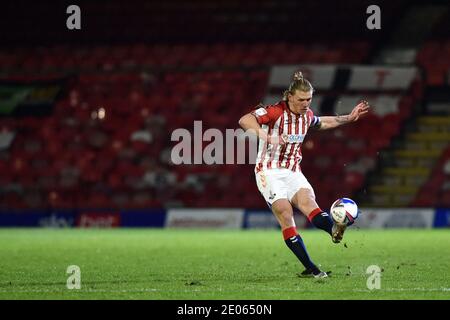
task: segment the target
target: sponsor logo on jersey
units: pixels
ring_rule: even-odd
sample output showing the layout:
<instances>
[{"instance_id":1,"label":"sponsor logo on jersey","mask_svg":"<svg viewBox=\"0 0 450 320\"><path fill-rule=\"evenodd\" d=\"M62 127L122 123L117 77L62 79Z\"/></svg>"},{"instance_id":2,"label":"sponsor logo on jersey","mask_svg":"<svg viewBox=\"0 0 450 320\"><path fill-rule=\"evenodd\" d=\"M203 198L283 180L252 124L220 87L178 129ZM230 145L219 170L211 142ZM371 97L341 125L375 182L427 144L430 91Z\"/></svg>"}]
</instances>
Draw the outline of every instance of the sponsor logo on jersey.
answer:
<instances>
[{"instance_id":1,"label":"sponsor logo on jersey","mask_svg":"<svg viewBox=\"0 0 450 320\"><path fill-rule=\"evenodd\" d=\"M289 134L291 135L287 135L286 140L289 143L302 143L304 139L305 135L297 134Z\"/></svg>"}]
</instances>

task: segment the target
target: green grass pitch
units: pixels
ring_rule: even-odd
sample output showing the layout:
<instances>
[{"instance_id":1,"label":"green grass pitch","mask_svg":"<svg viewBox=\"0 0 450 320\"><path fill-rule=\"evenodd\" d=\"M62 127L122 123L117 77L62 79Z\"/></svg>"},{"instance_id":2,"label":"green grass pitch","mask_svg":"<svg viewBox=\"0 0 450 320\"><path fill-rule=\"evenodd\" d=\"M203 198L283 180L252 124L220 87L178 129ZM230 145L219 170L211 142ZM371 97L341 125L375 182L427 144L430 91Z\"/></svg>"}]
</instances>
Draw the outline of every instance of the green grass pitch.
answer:
<instances>
[{"instance_id":1,"label":"green grass pitch","mask_svg":"<svg viewBox=\"0 0 450 320\"><path fill-rule=\"evenodd\" d=\"M342 244L333 244L327 234L319 230L300 231L312 258L325 271L333 271L328 279L300 278L296 275L304 269L284 243L280 231L272 230L233 231L160 229L0 229L0 299L181 299L284 299L450 299L450 232L445 230L365 230L351 227L346 233ZM68 265L78 265L81 270L81 289L68 290L66 284L69 276L66 272ZM380 289L368 290L366 269L371 265L378 265L381 270Z\"/></svg>"}]
</instances>

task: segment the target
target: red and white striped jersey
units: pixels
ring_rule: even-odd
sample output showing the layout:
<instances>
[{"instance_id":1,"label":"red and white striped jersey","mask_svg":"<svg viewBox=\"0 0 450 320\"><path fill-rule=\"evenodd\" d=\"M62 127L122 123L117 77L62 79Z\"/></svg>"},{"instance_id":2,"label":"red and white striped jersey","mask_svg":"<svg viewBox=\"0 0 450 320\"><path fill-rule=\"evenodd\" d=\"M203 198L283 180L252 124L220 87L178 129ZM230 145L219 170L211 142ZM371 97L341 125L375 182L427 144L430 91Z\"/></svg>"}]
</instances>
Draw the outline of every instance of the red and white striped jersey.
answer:
<instances>
[{"instance_id":1,"label":"red and white striped jersey","mask_svg":"<svg viewBox=\"0 0 450 320\"><path fill-rule=\"evenodd\" d=\"M268 169L277 168L287 168L293 171L301 171L300 164L302 157L301 147L305 136L309 128L320 125L320 118L314 115L311 109L308 109L307 113L303 115L296 114L290 111L286 101L281 101L276 104L257 108L252 113L256 118L262 129L265 130L268 136L279 137L286 134L286 144L282 145L272 145L259 138L258 153L256 161L255 172Z\"/></svg>"}]
</instances>

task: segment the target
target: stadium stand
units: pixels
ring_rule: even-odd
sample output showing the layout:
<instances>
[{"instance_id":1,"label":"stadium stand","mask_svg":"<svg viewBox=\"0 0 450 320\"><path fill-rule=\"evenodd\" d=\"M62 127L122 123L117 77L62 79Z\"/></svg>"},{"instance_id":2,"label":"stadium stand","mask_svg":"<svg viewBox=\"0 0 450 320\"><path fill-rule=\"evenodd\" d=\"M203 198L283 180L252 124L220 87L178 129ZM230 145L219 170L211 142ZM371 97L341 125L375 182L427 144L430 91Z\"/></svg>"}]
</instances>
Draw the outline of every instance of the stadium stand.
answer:
<instances>
[{"instance_id":1,"label":"stadium stand","mask_svg":"<svg viewBox=\"0 0 450 320\"><path fill-rule=\"evenodd\" d=\"M118 11L117 2L113 1L100 9L108 11L109 20L86 17L86 25L95 27L90 35L81 33L70 37L47 20L35 28L28 28L30 44L44 40L58 45L25 47L19 45L25 36L19 27L4 35L4 44L0 51L2 73L0 89L10 93L9 107L2 104L0 123L0 207L5 208L39 208L116 207L120 208L169 207L230 207L264 208L265 204L255 186L252 165L195 165L177 166L170 163L171 133L177 128L185 128L192 132L194 120L203 120L203 128L236 128L238 117L261 102L269 103L286 87L273 85L271 77L275 67L302 64L303 68L335 68L324 72L330 77L329 87L322 87L317 78L311 80L317 88L314 107L317 114L342 114L360 98L365 97L374 105L373 112L363 121L325 133L312 132L303 147L304 158L302 168L316 190L319 202L325 207L341 196L358 197L363 205L406 206L448 205L448 188L442 173L447 167L448 156L440 156L448 144L448 123L422 114L421 106L429 86L445 86L450 67L449 43L431 37L419 50L415 61L419 69L403 87L393 87L378 81L392 70L380 67L376 76L358 65L370 63L374 54L395 26L395 17L406 5L406 1L386 2L383 29L365 40L368 30L354 27L359 21L344 19L347 10L359 10L366 4L354 1L333 5L336 15L324 20L315 2L306 2L299 11L297 3L251 1L243 5L236 1L216 1L202 3L200 8L191 1L177 1L169 3L139 1L125 12ZM304 13L318 18L300 36L294 27ZM87 10L100 10L97 2L81 2ZM1 24L14 23L6 14ZM439 22L440 29L448 23L445 16ZM331 32L323 33L323 23Z\"/></svg>"},{"instance_id":2,"label":"stadium stand","mask_svg":"<svg viewBox=\"0 0 450 320\"><path fill-rule=\"evenodd\" d=\"M450 55L450 41L445 41L433 40L426 43L418 54L417 57L417 64L424 68L426 76L426 81L428 85L433 86L439 86L444 85L447 81L448 71L450 68L450 59L448 58Z\"/></svg>"},{"instance_id":3,"label":"stadium stand","mask_svg":"<svg viewBox=\"0 0 450 320\"><path fill-rule=\"evenodd\" d=\"M435 158L435 163L427 168L424 172L427 173L418 193L415 197L412 205L420 207L432 206L435 205L443 207L448 207L450 204L450 196L449 192L450 184L450 148L448 147L450 122L450 118L439 117L430 117L419 120L423 123L433 124L433 131L429 131L427 136L429 143L435 146L434 150L427 150L428 156ZM442 148L436 150L436 143ZM447 141L442 141L443 138Z\"/></svg>"},{"instance_id":4,"label":"stadium stand","mask_svg":"<svg viewBox=\"0 0 450 320\"><path fill-rule=\"evenodd\" d=\"M224 168L207 166L173 166L168 159L170 148L167 138L175 128L187 128L191 130L195 120L201 119L205 128L235 128L237 119L229 114L238 116L256 104L266 92L269 75L266 67L257 67L269 63L262 60L245 59L245 51L252 57L252 52L243 45L234 47L239 58L234 63L254 61L254 68L213 71L197 71L123 72L105 71L101 64L105 60L101 54L94 54L95 59L83 66L100 66L100 72L82 72L66 81L64 93L57 99L51 116L43 118L26 117L16 121L9 129L17 134L9 148L15 169L6 180L23 191L8 192L6 205L17 207L31 207L52 206L69 208L76 206L101 207L120 206L133 208L164 205L181 206L213 206L220 207L239 204L251 207L261 207L261 200L253 181L252 166L225 166L230 178L221 178ZM388 144L391 137L397 133L401 122L410 109L411 99L380 96L380 107L359 126L349 126L326 135L317 132L305 145L304 172L316 172L310 178L320 192L319 199L326 203L337 197L336 182L344 179L346 187L338 191L349 195L362 186L365 174L370 167L356 162L374 163L377 151ZM382 119L386 120L383 135L367 144L373 129ZM177 67L169 53L177 51L167 45L164 61L158 60L163 66ZM211 48L201 46L202 55L214 59L215 45ZM306 61L321 63L324 56L311 54ZM41 59L49 61L53 58L39 57L27 66L42 66ZM231 181L239 182L234 194L223 192L231 186ZM342 96L345 106L354 102L355 96ZM358 61L343 59L345 55L335 54L338 63ZM112 52L126 52L134 49L115 48ZM188 60L177 63L188 66L189 56L179 55ZM360 51L359 62L364 59L364 51ZM388 99L394 107L387 111ZM289 56L287 60L277 59L282 63L290 63ZM360 140L348 139L359 135ZM53 68L64 67L54 63ZM306 51L298 46L298 52ZM73 52L74 57L83 55ZM241 194L248 194L242 200ZM342 170L348 165L349 171Z\"/></svg>"},{"instance_id":5,"label":"stadium stand","mask_svg":"<svg viewBox=\"0 0 450 320\"><path fill-rule=\"evenodd\" d=\"M376 42L388 35L408 2L403 0L395 1L379 0L378 4L383 6L383 28L374 34L367 29L359 27L365 24L365 16L358 13L365 13L370 1L351 0L344 2L327 3L326 10L334 15L323 15L324 5L311 1L302 2L288 1L262 1L254 0L243 2L235 0L220 0L201 2L194 0L176 0L168 2L139 0L133 1L133 5L125 6L119 0L112 0L107 2L82 0L77 3L86 12L93 13L84 15L82 30L90 30L77 33L69 33L58 25L65 22L64 17L60 19L44 19L39 17L58 16L60 12L66 12L66 2L51 3L47 0L40 4L20 0L3 6L0 27L11 31L2 35L4 43L19 44L23 43L44 45L55 43L136 43L140 42L163 43L231 43L240 43L264 41L268 42L285 41L323 44L324 43L357 40L370 38ZM309 21L302 25L302 32L298 32L299 21ZM346 19L350 14L361 19ZM21 10L24 6L28 10Z\"/></svg>"},{"instance_id":6,"label":"stadium stand","mask_svg":"<svg viewBox=\"0 0 450 320\"><path fill-rule=\"evenodd\" d=\"M447 9L438 22L434 26L430 34L430 36L422 46L416 57L416 63L425 70L427 84L431 86L441 86L448 83L448 71L450 68L450 42L449 38L450 22L449 24L450 16L450 11Z\"/></svg>"}]
</instances>

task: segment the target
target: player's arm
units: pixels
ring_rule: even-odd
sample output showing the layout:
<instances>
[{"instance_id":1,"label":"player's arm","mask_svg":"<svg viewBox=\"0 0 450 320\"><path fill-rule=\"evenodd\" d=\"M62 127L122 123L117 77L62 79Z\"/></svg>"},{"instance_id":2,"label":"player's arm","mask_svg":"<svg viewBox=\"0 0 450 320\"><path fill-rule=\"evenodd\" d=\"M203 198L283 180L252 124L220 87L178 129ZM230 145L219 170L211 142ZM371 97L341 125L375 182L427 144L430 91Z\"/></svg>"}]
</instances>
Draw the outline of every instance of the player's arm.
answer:
<instances>
[{"instance_id":1,"label":"player's arm","mask_svg":"<svg viewBox=\"0 0 450 320\"><path fill-rule=\"evenodd\" d=\"M353 122L357 121L361 116L367 113L370 107L367 101L363 101L354 107L351 113L347 115L331 116L320 116L320 123L318 127L319 130L325 130L335 128L342 125Z\"/></svg>"},{"instance_id":2,"label":"player's arm","mask_svg":"<svg viewBox=\"0 0 450 320\"><path fill-rule=\"evenodd\" d=\"M278 138L274 139L271 137L267 135L266 131L262 129L256 117L253 113L247 113L239 119L239 124L246 132L249 131L256 135L261 139L264 141L268 142L271 144L283 144L286 142L282 139Z\"/></svg>"}]
</instances>

